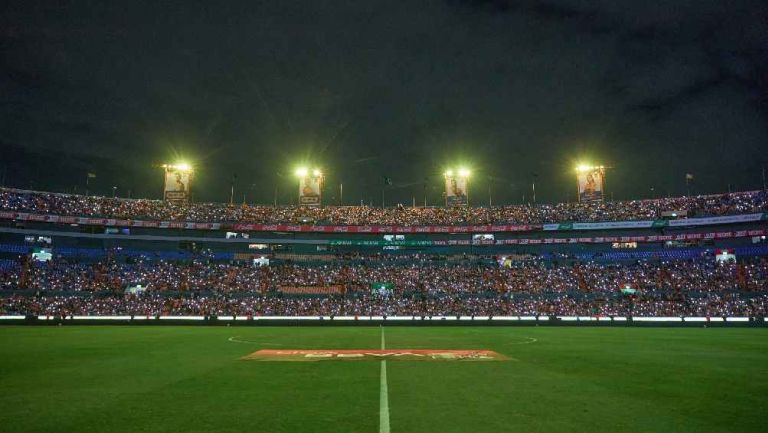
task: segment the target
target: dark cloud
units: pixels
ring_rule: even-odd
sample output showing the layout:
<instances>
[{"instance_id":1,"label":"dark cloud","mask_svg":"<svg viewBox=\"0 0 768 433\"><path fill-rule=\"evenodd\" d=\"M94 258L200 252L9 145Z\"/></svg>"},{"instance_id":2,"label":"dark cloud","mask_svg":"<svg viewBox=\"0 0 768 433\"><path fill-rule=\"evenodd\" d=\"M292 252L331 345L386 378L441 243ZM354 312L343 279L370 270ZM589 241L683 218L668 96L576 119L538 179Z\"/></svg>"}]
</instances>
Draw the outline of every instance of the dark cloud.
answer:
<instances>
[{"instance_id":1,"label":"dark cloud","mask_svg":"<svg viewBox=\"0 0 768 433\"><path fill-rule=\"evenodd\" d=\"M283 203L295 192L291 172L295 163L313 161L329 170L329 192L344 182L345 200L379 201L382 175L394 179L389 198L407 203L423 194L425 177L431 202L439 202L440 174L446 165L461 162L473 165L478 200L491 186L496 200L520 200L535 179L539 200L558 201L573 195L572 163L582 157L610 163L609 187L616 197L647 197L649 191L683 193L685 172L695 172L699 191L722 191L729 182L743 189L759 186L767 123L766 6L760 1L691 0L638 2L607 0L434 1L422 2L227 2L218 5L192 1L181 6L155 2L8 2L0 15L0 93L0 142L6 150L3 165L14 167L7 183L70 191L87 170L100 170L96 187L106 194L114 183L137 194L158 196L160 181L154 165L182 155L199 163L198 198L209 200L227 200L232 173L238 173L237 188L253 200L272 202L276 187ZM39 169L43 161L57 166Z\"/></svg>"}]
</instances>

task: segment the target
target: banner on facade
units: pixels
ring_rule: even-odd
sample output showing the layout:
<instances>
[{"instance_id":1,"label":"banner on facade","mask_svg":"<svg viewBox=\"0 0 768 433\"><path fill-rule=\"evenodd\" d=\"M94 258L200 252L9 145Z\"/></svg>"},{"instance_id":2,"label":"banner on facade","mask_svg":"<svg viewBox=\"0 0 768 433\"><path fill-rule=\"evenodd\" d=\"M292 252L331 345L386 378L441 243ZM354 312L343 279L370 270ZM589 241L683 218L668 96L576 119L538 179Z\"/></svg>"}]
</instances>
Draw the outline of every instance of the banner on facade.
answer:
<instances>
[{"instance_id":1,"label":"banner on facade","mask_svg":"<svg viewBox=\"0 0 768 433\"><path fill-rule=\"evenodd\" d=\"M446 173L445 178L445 188L446 206L466 206L468 203L468 179L466 176L462 176L451 173Z\"/></svg>"},{"instance_id":2,"label":"banner on facade","mask_svg":"<svg viewBox=\"0 0 768 433\"><path fill-rule=\"evenodd\" d=\"M604 191L604 183L605 169L602 167L591 167L582 169L577 172L578 193L579 201L582 202L590 202L603 201Z\"/></svg>"},{"instance_id":3,"label":"banner on facade","mask_svg":"<svg viewBox=\"0 0 768 433\"><path fill-rule=\"evenodd\" d=\"M323 179L322 175L309 174L300 178L299 187L299 204L307 206L318 206L321 204L322 184Z\"/></svg>"},{"instance_id":4,"label":"banner on facade","mask_svg":"<svg viewBox=\"0 0 768 433\"><path fill-rule=\"evenodd\" d=\"M165 167L164 184L164 199L168 201L185 203L189 201L190 195L190 188L192 177L192 170L185 166L167 165Z\"/></svg>"}]
</instances>

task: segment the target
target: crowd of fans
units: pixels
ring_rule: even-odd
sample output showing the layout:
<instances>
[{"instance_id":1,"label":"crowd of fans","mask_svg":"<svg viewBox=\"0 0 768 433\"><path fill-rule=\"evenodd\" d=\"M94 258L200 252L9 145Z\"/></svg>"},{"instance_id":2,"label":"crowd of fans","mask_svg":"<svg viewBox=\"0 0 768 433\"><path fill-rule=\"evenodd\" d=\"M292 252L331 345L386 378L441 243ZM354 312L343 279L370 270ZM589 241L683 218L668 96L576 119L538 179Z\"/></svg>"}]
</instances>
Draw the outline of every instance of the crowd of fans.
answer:
<instances>
[{"instance_id":1,"label":"crowd of fans","mask_svg":"<svg viewBox=\"0 0 768 433\"><path fill-rule=\"evenodd\" d=\"M246 292L266 294L279 292L281 287L321 287L340 286L349 294L369 292L372 283L392 283L395 295L424 294L431 296L451 296L488 293L527 294L570 293L611 293L624 288L647 292L659 291L690 292L721 292L731 290L750 292L768 291L768 260L762 258L747 262L719 262L710 256L699 260L657 261L638 261L630 264L585 262L559 265L539 260L515 261L508 268L489 260L485 266L462 261L460 265L437 262L396 263L371 261L368 265L340 262L311 266L291 264L258 267L244 264L194 260L190 262L177 262L158 260L134 260L127 262L108 260L95 263L76 263L61 259L46 263L23 260L17 266L0 269L0 290L25 289L46 292L66 291L75 292L121 292L137 284L151 292L177 292L226 294Z\"/></svg>"},{"instance_id":2,"label":"crowd of fans","mask_svg":"<svg viewBox=\"0 0 768 433\"><path fill-rule=\"evenodd\" d=\"M62 260L46 264L24 261L0 271L0 314L73 315L251 315L255 316L370 315L604 315L679 316L765 315L768 307L768 260L761 258L745 262L718 262L710 257L698 260L602 264L589 262L561 265L535 260L517 261L510 267L495 265L416 264L404 265L384 261L371 265L327 264L316 266L283 265L257 267L199 260L188 263L141 260L131 263L112 261L84 264ZM315 296L286 295L280 288L311 287ZM138 286L145 290L138 295L125 293ZM342 291L323 293L322 288L343 287Z\"/></svg>"},{"instance_id":3,"label":"crowd of fans","mask_svg":"<svg viewBox=\"0 0 768 433\"><path fill-rule=\"evenodd\" d=\"M665 212L675 212L688 217L754 213L768 211L768 196L764 191L734 193L718 195L593 203L570 203L481 207L412 207L400 206L385 208L365 206L334 206L316 207L240 205L209 203L175 204L161 200L128 199L0 189L0 210L74 216L177 221L278 224L389 225L407 226L432 225L508 224L528 225L574 221L586 222L660 219Z\"/></svg>"},{"instance_id":4,"label":"crowd of fans","mask_svg":"<svg viewBox=\"0 0 768 433\"><path fill-rule=\"evenodd\" d=\"M131 315L144 317L167 316L236 316L243 317L296 316L431 316L531 316L536 315L593 316L678 317L682 316L711 317L737 316L742 317L766 317L768 313L768 293L747 297L735 293L725 294L710 294L704 297L669 296L610 297L589 299L568 296L521 298L499 296L455 298L448 297L428 298L414 296L406 297L365 295L354 297L333 297L317 298L297 297L285 298L257 295L240 298L212 297L169 298L157 296L92 297L66 296L25 297L19 296L0 298L0 314L43 315L57 317L76 315Z\"/></svg>"}]
</instances>

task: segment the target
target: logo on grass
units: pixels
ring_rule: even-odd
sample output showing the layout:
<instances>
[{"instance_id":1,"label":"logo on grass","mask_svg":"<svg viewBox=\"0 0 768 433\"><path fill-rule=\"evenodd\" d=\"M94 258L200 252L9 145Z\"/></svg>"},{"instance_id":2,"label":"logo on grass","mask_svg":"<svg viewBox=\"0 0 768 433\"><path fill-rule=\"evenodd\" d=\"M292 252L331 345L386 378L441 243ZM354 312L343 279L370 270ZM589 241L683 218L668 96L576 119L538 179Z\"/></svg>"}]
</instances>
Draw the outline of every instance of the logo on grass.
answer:
<instances>
[{"instance_id":1,"label":"logo on grass","mask_svg":"<svg viewBox=\"0 0 768 433\"><path fill-rule=\"evenodd\" d=\"M263 349L246 356L240 359L249 360L272 361L309 361L332 360L395 360L418 361L496 361L510 359L492 350L453 350L431 349L398 349L376 350L354 349L327 350L321 349L308 350L296 349Z\"/></svg>"}]
</instances>

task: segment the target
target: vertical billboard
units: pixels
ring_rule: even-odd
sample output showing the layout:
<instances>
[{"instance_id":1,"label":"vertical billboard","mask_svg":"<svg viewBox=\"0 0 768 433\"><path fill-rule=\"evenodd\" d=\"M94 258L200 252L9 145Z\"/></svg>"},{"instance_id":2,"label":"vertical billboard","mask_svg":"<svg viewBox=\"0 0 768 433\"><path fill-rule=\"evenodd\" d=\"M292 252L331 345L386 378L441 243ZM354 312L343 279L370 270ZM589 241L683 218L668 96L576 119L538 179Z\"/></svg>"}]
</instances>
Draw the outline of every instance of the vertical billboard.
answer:
<instances>
[{"instance_id":1,"label":"vertical billboard","mask_svg":"<svg viewBox=\"0 0 768 433\"><path fill-rule=\"evenodd\" d=\"M445 188L446 206L465 206L468 202L468 176L457 176L451 173L447 173L445 176Z\"/></svg>"},{"instance_id":2,"label":"vertical billboard","mask_svg":"<svg viewBox=\"0 0 768 433\"><path fill-rule=\"evenodd\" d=\"M603 167L591 167L587 169L579 170L577 174L578 192L579 202L599 202L603 201L604 195L604 181L605 171Z\"/></svg>"},{"instance_id":3,"label":"vertical billboard","mask_svg":"<svg viewBox=\"0 0 768 433\"><path fill-rule=\"evenodd\" d=\"M316 173L311 175L307 175L300 178L299 187L299 204L309 206L319 206L321 203L321 195L323 178L321 174Z\"/></svg>"},{"instance_id":4,"label":"vertical billboard","mask_svg":"<svg viewBox=\"0 0 768 433\"><path fill-rule=\"evenodd\" d=\"M188 166L169 165L165 165L164 194L164 199L168 201L185 203L189 201L190 195L190 188L192 177L192 171Z\"/></svg>"}]
</instances>

